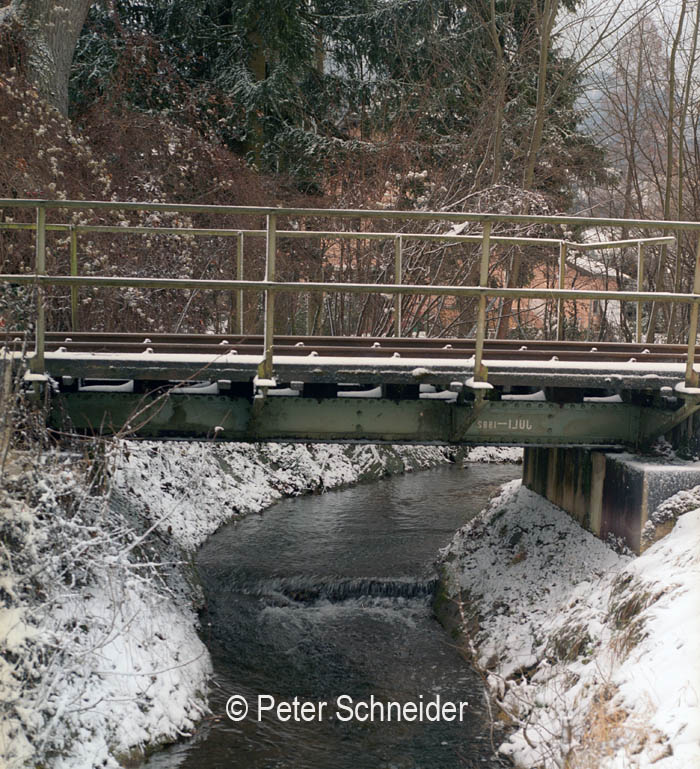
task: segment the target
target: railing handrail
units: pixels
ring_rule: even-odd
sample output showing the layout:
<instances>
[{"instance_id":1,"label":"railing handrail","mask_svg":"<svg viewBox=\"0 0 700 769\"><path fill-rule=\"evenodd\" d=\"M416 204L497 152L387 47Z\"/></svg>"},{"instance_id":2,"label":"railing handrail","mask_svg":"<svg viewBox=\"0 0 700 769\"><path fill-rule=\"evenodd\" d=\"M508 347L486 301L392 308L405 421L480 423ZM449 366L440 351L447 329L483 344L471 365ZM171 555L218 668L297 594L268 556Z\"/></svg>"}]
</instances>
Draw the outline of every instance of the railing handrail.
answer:
<instances>
[{"instance_id":1,"label":"railing handrail","mask_svg":"<svg viewBox=\"0 0 700 769\"><path fill-rule=\"evenodd\" d=\"M176 235L218 237L234 237L242 234L247 237L266 237L266 229L165 227L69 224L46 224L46 231L89 233ZM399 234L403 240L418 240L461 243L476 243L482 241L482 236L476 234L422 233L407 233L364 231L300 230L277 230L277 238L310 239L319 238L369 240L392 240ZM490 241L495 244L557 246L564 242L572 249L580 251L603 250L625 247L631 247L641 243L649 245L672 245L677 240L671 236L629 238L621 241L579 242L564 239L491 235ZM36 222L0 222L0 229L36 231Z\"/></svg>"},{"instance_id":2,"label":"railing handrail","mask_svg":"<svg viewBox=\"0 0 700 769\"><path fill-rule=\"evenodd\" d=\"M700 303L700 293L647 292L618 290L537 288L503 288L488 286L469 286L381 283L301 282L255 280L158 278L115 276L66 276L26 274L0 274L0 282L20 285L118 287L188 290L259 290L280 293L288 292L299 293L312 292L392 294L405 295L436 295L479 297L561 299L567 300L592 299L626 301L658 301L664 303L675 302L689 304Z\"/></svg>"},{"instance_id":3,"label":"railing handrail","mask_svg":"<svg viewBox=\"0 0 700 769\"><path fill-rule=\"evenodd\" d=\"M48 285L70 285L73 323L77 327L77 290L80 285L151 288L201 289L238 291L238 312L242 331L242 291L262 290L265 297L264 324L264 357L259 368L260 381L272 382L275 295L281 292L338 292L394 295L394 328L396 337L401 335L402 297L407 294L464 296L478 298L477 324L473 383L479 393L486 387L487 371L482 362L484 340L486 335L486 301L488 297L557 299L557 338L563 338L563 306L565 301L584 299L637 302L637 339L641 339L641 306L644 301L684 303L691 306L685 381L687 387L697 387L698 377L694 370L695 345L700 307L700 238L697 246L693 294L642 292L644 247L653 244L665 246L676 241L673 237L627 238L623 240L592 243L574 243L564 238L522 238L492 235L494 223L550 224L596 226L639 227L645 229L700 230L700 223L558 216L352 209L315 209L98 201L0 199L0 208L33 208L36 212L36 223L6 222L0 224L5 229L34 230L36 246L35 275L0 275L0 281L22 284L34 283L37 287L36 349L32 365L40 370L44 367L45 329L44 287ZM237 263L237 280L207 280L139 278L112 276L77 276L77 233L94 232L183 235L238 236ZM394 239L394 284L358 284L321 282L287 283L275 280L277 241L279 237L316 238ZM408 239L481 243L478 286L403 285L403 242ZM253 230L237 228L218 229L176 227L172 228L74 224L50 224L46 222L48 209L76 210L131 210L185 213L211 213L266 216L266 228ZM488 285L491 244L498 243L559 245L559 271L558 288L496 288ZM563 288L568 252L635 246L638 250L637 291L615 291ZM314 230L277 230L277 221L281 216L465 222L482 223L482 234L442 233L411 233L337 232ZM71 247L71 276L46 276L46 231L69 231ZM246 236L265 237L265 279L260 281L243 280L243 240Z\"/></svg>"},{"instance_id":4,"label":"railing handrail","mask_svg":"<svg viewBox=\"0 0 700 769\"><path fill-rule=\"evenodd\" d=\"M275 215L279 217L290 216L352 218L427 221L448 221L453 222L494 223L505 222L527 224L551 224L605 226L626 228L633 227L673 230L700 230L700 222L677 220L658 220L550 215L502 214L470 212L424 211L402 211L391 209L337 209L258 206L212 205L137 202L133 201L91 201L35 199L12 199L0 199L0 208L31 208L79 210L110 210L185 213L211 213L262 216Z\"/></svg>"}]
</instances>

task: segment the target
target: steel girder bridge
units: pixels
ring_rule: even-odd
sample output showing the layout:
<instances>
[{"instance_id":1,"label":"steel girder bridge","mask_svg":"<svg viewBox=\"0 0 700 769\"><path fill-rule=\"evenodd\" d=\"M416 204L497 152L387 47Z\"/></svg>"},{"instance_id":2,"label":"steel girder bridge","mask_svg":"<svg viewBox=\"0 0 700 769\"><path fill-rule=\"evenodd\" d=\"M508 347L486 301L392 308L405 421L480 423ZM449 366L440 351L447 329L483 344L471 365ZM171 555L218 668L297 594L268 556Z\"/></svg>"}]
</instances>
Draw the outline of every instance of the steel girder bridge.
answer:
<instances>
[{"instance_id":1,"label":"steel girder bridge","mask_svg":"<svg viewBox=\"0 0 700 769\"><path fill-rule=\"evenodd\" d=\"M28 273L0 275L3 286L32 286L36 295L34 335L29 352L20 332L8 328L0 356L4 367L26 365L25 385L49 398L49 424L58 431L163 439L207 439L238 441L339 441L599 447L642 447L687 420L700 407L700 390L694 366L700 301L700 223L465 213L266 208L87 201L0 200L0 231L31 230L34 234L34 269ZM237 304L226 334L94 333L78 327L78 291L85 287L227 292ZM236 239L235 276L219 280L79 274L79 235L93 233L227 237ZM276 263L282 238L380 240L393 242L393 283L287 282L276 280ZM275 299L283 294L380 294L393 299L393 337L284 336L275 331ZM411 240L477 244L479 283L470 286L405 284L404 245ZM431 339L402 336L403 298L411 295L453 297L477 304L473 338ZM586 342L565 340L564 304L581 300L630 303L636 310L636 342ZM572 250L637 249L637 287L633 290L566 289L567 256ZM488 300L547 300L556 307L556 340L489 340ZM51 220L72 212L97 214L113 211L249 216L266 222L261 229L76 225ZM489 271L493 249L501 245L557 249L559 270L554 287L511 288L495 285ZM679 232L698 236L693 293L643 291L645 251L652 246L667 248ZM688 332L685 344L649 344L642 341L643 304L664 303L687 307ZM638 238L579 244L556 238L517 237L498 234L507 224L558 227L603 227L643 233ZM47 234L58 233L69 242L70 274L47 274ZM70 293L71 323L67 329L47 328L47 295L60 290ZM244 279L244 240L261 237L265 244L265 279ZM244 333L243 291L262 295L263 333ZM351 220L354 230L279 229L279 220ZM397 231L417 221L479 226L477 234ZM367 224L388 222L394 229L380 232Z\"/></svg>"}]
</instances>

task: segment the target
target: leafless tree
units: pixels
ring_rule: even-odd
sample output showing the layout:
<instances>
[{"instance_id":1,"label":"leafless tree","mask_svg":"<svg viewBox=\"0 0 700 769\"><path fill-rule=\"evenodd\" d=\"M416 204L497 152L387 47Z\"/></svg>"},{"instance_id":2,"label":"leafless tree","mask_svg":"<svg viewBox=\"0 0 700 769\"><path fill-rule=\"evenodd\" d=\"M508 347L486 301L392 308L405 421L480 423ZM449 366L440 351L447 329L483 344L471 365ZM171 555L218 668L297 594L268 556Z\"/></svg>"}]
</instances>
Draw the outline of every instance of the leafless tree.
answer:
<instances>
[{"instance_id":1,"label":"leafless tree","mask_svg":"<svg viewBox=\"0 0 700 769\"><path fill-rule=\"evenodd\" d=\"M622 30L613 56L600 70L594 82L596 97L592 104L601 138L618 173L617 183L612 186L604 206L607 213L629 218L697 219L696 175L692 173L698 150L696 123L698 78L697 51L700 6L681 0L672 7L659 8L636 25ZM685 234L678 232L676 246L660 249L647 275L648 289L681 291L692 275L695 246ZM678 338L683 313L677 308L652 305L647 330L647 341L653 341L660 330L661 316L669 339Z\"/></svg>"}]
</instances>

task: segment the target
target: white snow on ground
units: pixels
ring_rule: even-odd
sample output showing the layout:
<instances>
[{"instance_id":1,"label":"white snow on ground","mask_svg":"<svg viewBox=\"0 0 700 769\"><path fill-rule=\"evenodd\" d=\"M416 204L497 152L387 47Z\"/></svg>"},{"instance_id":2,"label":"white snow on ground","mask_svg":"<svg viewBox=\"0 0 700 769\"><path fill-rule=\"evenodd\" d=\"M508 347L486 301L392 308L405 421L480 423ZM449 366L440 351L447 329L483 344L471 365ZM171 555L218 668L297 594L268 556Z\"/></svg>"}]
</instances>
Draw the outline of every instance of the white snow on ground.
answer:
<instances>
[{"instance_id":1,"label":"white snow on ground","mask_svg":"<svg viewBox=\"0 0 700 769\"><path fill-rule=\"evenodd\" d=\"M429 467L446 462L445 452L436 446L393 446L314 444L263 444L182 442L168 443L144 442L124 442L113 477L116 489L126 494L146 510L152 523L188 552L196 549L212 533L224 523L238 516L262 510L283 497L330 489L393 473Z\"/></svg>"},{"instance_id":2,"label":"white snow on ground","mask_svg":"<svg viewBox=\"0 0 700 769\"><path fill-rule=\"evenodd\" d=\"M2 541L12 549L2 548L4 606L0 620L0 707L3 727L0 733L0 765L8 768L46 765L56 769L71 767L119 766L114 757L140 745L170 741L188 731L205 711L204 691L211 666L206 650L195 632L196 617L193 608L173 594L164 581L164 569L157 556L123 516L110 508L107 497L87 480L88 465L80 457L50 453L41 457L16 455L6 466L0 496Z\"/></svg>"},{"instance_id":3,"label":"white snow on ground","mask_svg":"<svg viewBox=\"0 0 700 769\"><path fill-rule=\"evenodd\" d=\"M187 584L185 560L212 531L237 515L260 510L285 495L323 489L446 461L444 452L436 447L413 447L248 445L132 442L113 449L107 461L111 481L107 490L98 474L90 481L91 464L75 454L15 455L4 468L0 490L0 605L0 768L23 769L43 765L56 769L87 769L119 766L118 760L189 733L206 710L206 692L210 666L208 651L196 634L196 589Z\"/></svg>"},{"instance_id":4,"label":"white snow on ground","mask_svg":"<svg viewBox=\"0 0 700 769\"><path fill-rule=\"evenodd\" d=\"M521 447L503 446L476 446L471 448L465 453L464 462L505 463L521 463L523 459L523 450Z\"/></svg>"},{"instance_id":5,"label":"white snow on ground","mask_svg":"<svg viewBox=\"0 0 700 769\"><path fill-rule=\"evenodd\" d=\"M618 703L641 720L648 716L651 727L660 734L668 736L672 754L654 763L659 768L700 767L700 508L681 515L672 531L627 567L622 578L631 580L625 592L649 604L638 614L639 633L643 636L615 673L613 681L619 688ZM666 753L665 746L659 746L649 758Z\"/></svg>"},{"instance_id":6,"label":"white snow on ground","mask_svg":"<svg viewBox=\"0 0 700 769\"><path fill-rule=\"evenodd\" d=\"M85 595L78 595L61 603L52 617L58 631L57 639L79 663L54 695L55 720L60 721L55 745L66 752L51 763L52 769L69 769L116 764L108 758L109 753L128 754L132 749L171 741L188 734L206 712L205 695L208 675L211 671L208 652L196 634L194 612L161 595L149 583L116 575L112 582L94 584ZM86 630L78 642L59 631L78 621Z\"/></svg>"},{"instance_id":7,"label":"white snow on ground","mask_svg":"<svg viewBox=\"0 0 700 769\"><path fill-rule=\"evenodd\" d=\"M681 515L671 533L636 558L617 554L592 535L580 528L565 512L512 481L490 506L459 532L442 555L448 591L460 603L467 644L498 702L516 729L499 748L520 767L580 769L693 769L700 766L700 508Z\"/></svg>"}]
</instances>

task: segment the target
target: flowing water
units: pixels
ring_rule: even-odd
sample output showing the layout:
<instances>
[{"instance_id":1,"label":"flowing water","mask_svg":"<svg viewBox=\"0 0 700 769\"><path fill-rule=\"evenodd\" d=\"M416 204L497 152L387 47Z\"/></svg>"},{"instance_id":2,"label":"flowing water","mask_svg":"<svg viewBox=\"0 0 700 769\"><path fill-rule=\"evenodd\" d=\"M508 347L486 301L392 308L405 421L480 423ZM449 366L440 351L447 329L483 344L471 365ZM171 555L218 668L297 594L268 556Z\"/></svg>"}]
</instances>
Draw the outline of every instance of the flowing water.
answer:
<instances>
[{"instance_id":1,"label":"flowing water","mask_svg":"<svg viewBox=\"0 0 700 769\"><path fill-rule=\"evenodd\" d=\"M431 613L431 601L436 583L434 563L439 549L448 543L455 531L481 509L499 485L520 474L514 465L451 466L383 480L340 491L286 500L263 512L222 528L199 552L198 566L208 602L202 628L213 657L216 687L211 698L213 717L195 740L170 748L149 760L148 769L224 769L454 769L503 766L492 753L480 682ZM246 699L249 715L237 722L226 717L226 703L233 694ZM274 701L291 703L287 711L264 710ZM455 710L437 711L439 703L453 702ZM370 705L396 701L393 711ZM413 720L408 720L430 702L436 703ZM415 703L416 710L399 711L404 703Z\"/></svg>"}]
</instances>

